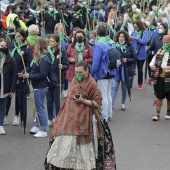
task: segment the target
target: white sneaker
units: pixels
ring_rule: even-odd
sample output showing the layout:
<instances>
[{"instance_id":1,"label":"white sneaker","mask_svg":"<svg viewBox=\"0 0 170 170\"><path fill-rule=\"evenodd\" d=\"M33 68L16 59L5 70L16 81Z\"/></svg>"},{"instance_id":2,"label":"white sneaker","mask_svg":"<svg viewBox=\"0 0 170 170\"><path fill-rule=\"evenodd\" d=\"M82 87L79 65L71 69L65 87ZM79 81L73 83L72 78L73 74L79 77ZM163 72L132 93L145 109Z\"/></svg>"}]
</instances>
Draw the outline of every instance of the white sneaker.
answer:
<instances>
[{"instance_id":1,"label":"white sneaker","mask_svg":"<svg viewBox=\"0 0 170 170\"><path fill-rule=\"evenodd\" d=\"M17 117L16 115L13 120L13 124L14 126L18 126L19 124L19 116Z\"/></svg>"},{"instance_id":2,"label":"white sneaker","mask_svg":"<svg viewBox=\"0 0 170 170\"><path fill-rule=\"evenodd\" d=\"M121 104L121 110L124 111L126 110L125 104Z\"/></svg>"},{"instance_id":3,"label":"white sneaker","mask_svg":"<svg viewBox=\"0 0 170 170\"><path fill-rule=\"evenodd\" d=\"M40 131L33 136L36 138L47 137L47 132L43 131Z\"/></svg>"},{"instance_id":4,"label":"white sneaker","mask_svg":"<svg viewBox=\"0 0 170 170\"><path fill-rule=\"evenodd\" d=\"M39 132L39 128L34 126L33 126L30 131L30 133L35 134Z\"/></svg>"},{"instance_id":5,"label":"white sneaker","mask_svg":"<svg viewBox=\"0 0 170 170\"><path fill-rule=\"evenodd\" d=\"M158 121L160 119L156 116L151 119L154 121Z\"/></svg>"},{"instance_id":6,"label":"white sneaker","mask_svg":"<svg viewBox=\"0 0 170 170\"><path fill-rule=\"evenodd\" d=\"M4 120L3 126L4 125L8 125L9 123L8 119L5 115Z\"/></svg>"},{"instance_id":7,"label":"white sneaker","mask_svg":"<svg viewBox=\"0 0 170 170\"><path fill-rule=\"evenodd\" d=\"M165 119L170 120L170 116L166 115L165 114Z\"/></svg>"},{"instance_id":8,"label":"white sneaker","mask_svg":"<svg viewBox=\"0 0 170 170\"><path fill-rule=\"evenodd\" d=\"M0 135L5 135L5 131L3 127L4 126L0 126Z\"/></svg>"}]
</instances>

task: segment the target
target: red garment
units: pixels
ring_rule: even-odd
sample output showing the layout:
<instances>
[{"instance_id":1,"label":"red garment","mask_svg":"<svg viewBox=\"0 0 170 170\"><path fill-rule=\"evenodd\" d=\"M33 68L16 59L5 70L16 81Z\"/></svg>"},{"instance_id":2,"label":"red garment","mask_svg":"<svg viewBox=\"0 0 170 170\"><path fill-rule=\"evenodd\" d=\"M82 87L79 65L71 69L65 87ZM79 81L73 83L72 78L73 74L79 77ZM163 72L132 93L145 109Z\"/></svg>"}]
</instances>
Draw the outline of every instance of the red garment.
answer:
<instances>
[{"instance_id":1,"label":"red garment","mask_svg":"<svg viewBox=\"0 0 170 170\"><path fill-rule=\"evenodd\" d=\"M67 70L66 77L67 80L72 80L75 76L75 66L78 61L78 53L75 48L72 48L71 45L72 44L70 44L67 50L69 63L69 69ZM93 56L93 51L91 46L89 44L87 49L86 47L85 50L82 51L82 53L84 60L90 64L90 65L92 64ZM71 63L70 61L72 58L76 61L75 63Z\"/></svg>"},{"instance_id":2,"label":"red garment","mask_svg":"<svg viewBox=\"0 0 170 170\"><path fill-rule=\"evenodd\" d=\"M9 13L9 11L5 11L5 12L2 16L2 24L4 29L7 30L6 19Z\"/></svg>"},{"instance_id":3,"label":"red garment","mask_svg":"<svg viewBox=\"0 0 170 170\"><path fill-rule=\"evenodd\" d=\"M92 123L92 112L91 107L86 105L82 103L76 103L74 99L73 99L76 94L81 94L83 98L86 98L87 100L91 100L95 101L100 107L102 104L102 96L97 84L95 80L89 75L83 82L79 83L76 78L73 79L70 86L67 97L55 120L55 122L53 130L51 136L52 137L63 135L67 135L76 136L77 142L82 144L84 143L88 143L92 142L94 138L93 134ZM94 109L94 113L96 117L97 121L98 133L98 137L102 136L101 126L97 109Z\"/></svg>"}]
</instances>

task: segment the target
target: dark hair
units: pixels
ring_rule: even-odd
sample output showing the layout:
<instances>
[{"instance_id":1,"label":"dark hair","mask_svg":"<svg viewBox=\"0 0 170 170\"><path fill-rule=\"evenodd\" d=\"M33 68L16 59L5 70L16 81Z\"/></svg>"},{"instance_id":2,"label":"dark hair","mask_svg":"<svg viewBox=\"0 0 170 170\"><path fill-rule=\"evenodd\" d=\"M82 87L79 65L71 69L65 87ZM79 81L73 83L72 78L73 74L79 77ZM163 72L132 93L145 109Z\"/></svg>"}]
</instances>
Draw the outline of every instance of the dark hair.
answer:
<instances>
[{"instance_id":1,"label":"dark hair","mask_svg":"<svg viewBox=\"0 0 170 170\"><path fill-rule=\"evenodd\" d=\"M51 36L51 34L49 34L45 37L48 38L52 37Z\"/></svg>"},{"instance_id":2,"label":"dark hair","mask_svg":"<svg viewBox=\"0 0 170 170\"><path fill-rule=\"evenodd\" d=\"M77 5L76 7L75 5L75 10L76 12L81 9L83 8L79 5Z\"/></svg>"},{"instance_id":3,"label":"dark hair","mask_svg":"<svg viewBox=\"0 0 170 170\"><path fill-rule=\"evenodd\" d=\"M15 31L21 34L24 38L24 40L27 38L26 31L22 30L24 29L19 28Z\"/></svg>"},{"instance_id":4,"label":"dark hair","mask_svg":"<svg viewBox=\"0 0 170 170\"><path fill-rule=\"evenodd\" d=\"M133 24L133 25L135 24L140 28L138 29L142 31L146 30L145 24L141 21L140 20L136 20Z\"/></svg>"},{"instance_id":5,"label":"dark hair","mask_svg":"<svg viewBox=\"0 0 170 170\"><path fill-rule=\"evenodd\" d=\"M88 47L88 46L85 33L82 29L78 29L76 32L76 35L75 33L73 44L72 42L71 46L73 49L76 43L76 36L78 33L82 33L84 38L84 44L87 49Z\"/></svg>"},{"instance_id":6,"label":"dark hair","mask_svg":"<svg viewBox=\"0 0 170 170\"><path fill-rule=\"evenodd\" d=\"M51 34L49 38L53 38L56 42L60 42L60 36L57 34Z\"/></svg>"},{"instance_id":7,"label":"dark hair","mask_svg":"<svg viewBox=\"0 0 170 170\"><path fill-rule=\"evenodd\" d=\"M117 32L117 33L114 38L115 43L116 42L119 42L119 38L120 34L123 34L125 38L125 42L129 45L133 44L132 43L129 35L128 32L124 31L121 31Z\"/></svg>"},{"instance_id":8,"label":"dark hair","mask_svg":"<svg viewBox=\"0 0 170 170\"><path fill-rule=\"evenodd\" d=\"M78 61L75 66L76 67L83 67L86 72L87 70L90 71L90 65L85 61Z\"/></svg>"},{"instance_id":9,"label":"dark hair","mask_svg":"<svg viewBox=\"0 0 170 170\"><path fill-rule=\"evenodd\" d=\"M107 28L104 26L99 26L97 29L97 35L101 37L107 36Z\"/></svg>"},{"instance_id":10,"label":"dark hair","mask_svg":"<svg viewBox=\"0 0 170 170\"><path fill-rule=\"evenodd\" d=\"M7 48L8 50L6 56L6 61L9 67L11 73L12 71L12 69L13 63L10 55L9 46L7 42L4 38L0 38L0 42L4 42L3 41L7 44Z\"/></svg>"},{"instance_id":11,"label":"dark hair","mask_svg":"<svg viewBox=\"0 0 170 170\"><path fill-rule=\"evenodd\" d=\"M153 24L151 25L154 25L155 27L159 26L157 24L156 18L154 16L152 19Z\"/></svg>"}]
</instances>

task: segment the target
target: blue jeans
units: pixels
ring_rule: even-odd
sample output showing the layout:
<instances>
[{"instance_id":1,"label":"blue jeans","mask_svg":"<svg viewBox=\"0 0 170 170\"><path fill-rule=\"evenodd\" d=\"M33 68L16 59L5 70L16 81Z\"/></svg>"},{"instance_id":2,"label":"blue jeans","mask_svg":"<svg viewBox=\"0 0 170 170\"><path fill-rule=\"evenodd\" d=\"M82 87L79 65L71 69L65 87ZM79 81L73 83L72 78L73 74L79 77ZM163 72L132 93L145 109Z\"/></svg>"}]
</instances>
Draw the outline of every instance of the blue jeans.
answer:
<instances>
[{"instance_id":1,"label":"blue jeans","mask_svg":"<svg viewBox=\"0 0 170 170\"><path fill-rule=\"evenodd\" d=\"M49 120L53 120L54 111L53 107L54 108L53 106L55 105L55 115L56 117L60 109L60 86L58 86L54 89L56 90L52 90L48 89L46 96L47 100L47 104L48 118Z\"/></svg>"},{"instance_id":2,"label":"blue jeans","mask_svg":"<svg viewBox=\"0 0 170 170\"><path fill-rule=\"evenodd\" d=\"M117 94L119 87L120 81L117 81L113 79L112 82L111 88L112 100L112 104L116 103L115 102L116 96L117 98ZM126 83L125 81L121 81L121 82L122 93L121 104L125 104L127 94L127 90Z\"/></svg>"},{"instance_id":3,"label":"blue jeans","mask_svg":"<svg viewBox=\"0 0 170 170\"><path fill-rule=\"evenodd\" d=\"M6 109L7 97L3 98L0 98L0 126L3 126L5 114L6 114Z\"/></svg>"},{"instance_id":4,"label":"blue jeans","mask_svg":"<svg viewBox=\"0 0 170 170\"><path fill-rule=\"evenodd\" d=\"M34 91L34 95L36 108L38 116L40 122L41 130L47 132L48 128L49 130L48 125L48 123L46 111L45 106L45 99L48 88L42 88L44 89L39 89ZM34 126L38 127L38 122L37 119L34 125Z\"/></svg>"}]
</instances>

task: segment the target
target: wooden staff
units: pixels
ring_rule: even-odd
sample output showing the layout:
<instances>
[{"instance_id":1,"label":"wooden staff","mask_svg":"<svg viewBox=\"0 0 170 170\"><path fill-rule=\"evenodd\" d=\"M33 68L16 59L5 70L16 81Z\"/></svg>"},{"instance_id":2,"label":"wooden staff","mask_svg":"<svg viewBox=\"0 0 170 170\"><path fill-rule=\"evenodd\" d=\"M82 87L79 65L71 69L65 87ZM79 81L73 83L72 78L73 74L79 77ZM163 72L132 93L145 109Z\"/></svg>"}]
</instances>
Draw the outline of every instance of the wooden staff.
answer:
<instances>
[{"instance_id":1,"label":"wooden staff","mask_svg":"<svg viewBox=\"0 0 170 170\"><path fill-rule=\"evenodd\" d=\"M61 109L62 98L61 93L62 95L62 77L61 72L62 74L60 67L59 69L59 81L60 91L59 89L60 93L60 107ZM61 29L60 31L60 41L59 54L59 64L61 64L62 50L61 44L62 46L61 41ZM60 21L60 26L61 24L61 19Z\"/></svg>"},{"instance_id":2,"label":"wooden staff","mask_svg":"<svg viewBox=\"0 0 170 170\"><path fill-rule=\"evenodd\" d=\"M64 10L61 10L62 18L64 30L64 33L67 37L67 33L65 23L66 22L64 18L63 11Z\"/></svg>"}]
</instances>

